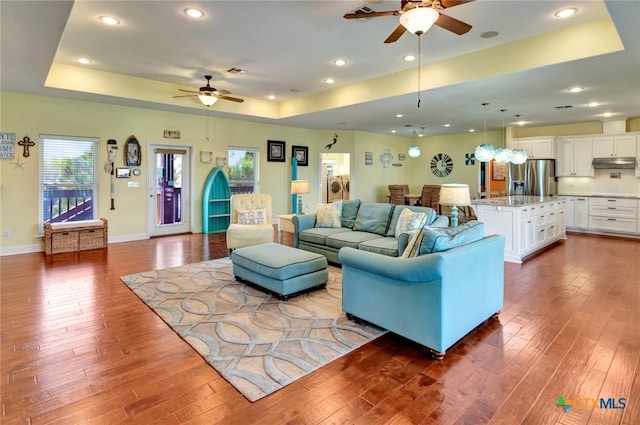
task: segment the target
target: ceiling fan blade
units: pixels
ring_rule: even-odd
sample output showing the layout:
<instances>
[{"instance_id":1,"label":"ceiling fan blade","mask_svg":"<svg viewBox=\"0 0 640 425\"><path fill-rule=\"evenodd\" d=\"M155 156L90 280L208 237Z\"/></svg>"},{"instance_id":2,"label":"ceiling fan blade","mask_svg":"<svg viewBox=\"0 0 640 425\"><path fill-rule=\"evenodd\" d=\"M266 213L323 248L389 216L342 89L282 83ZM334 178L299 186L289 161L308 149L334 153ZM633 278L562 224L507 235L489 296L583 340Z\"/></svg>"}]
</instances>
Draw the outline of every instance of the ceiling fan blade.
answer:
<instances>
[{"instance_id":1,"label":"ceiling fan blade","mask_svg":"<svg viewBox=\"0 0 640 425\"><path fill-rule=\"evenodd\" d=\"M218 98L235 102L240 103L244 102L244 99L234 97L223 95L217 95Z\"/></svg>"},{"instance_id":2,"label":"ceiling fan blade","mask_svg":"<svg viewBox=\"0 0 640 425\"><path fill-rule=\"evenodd\" d=\"M192 91L193 90L177 89L180 91L190 93L198 94L200 92Z\"/></svg>"},{"instance_id":3,"label":"ceiling fan blade","mask_svg":"<svg viewBox=\"0 0 640 425\"><path fill-rule=\"evenodd\" d=\"M406 32L406 28L402 25L400 25L385 39L384 43L392 43L396 41Z\"/></svg>"},{"instance_id":4,"label":"ceiling fan blade","mask_svg":"<svg viewBox=\"0 0 640 425\"><path fill-rule=\"evenodd\" d=\"M397 11L383 11L381 12L375 12L363 13L365 12L357 13L349 13L342 16L346 19L354 19L369 18L383 16L396 16L400 13Z\"/></svg>"},{"instance_id":5,"label":"ceiling fan blade","mask_svg":"<svg viewBox=\"0 0 640 425\"><path fill-rule=\"evenodd\" d=\"M449 8L474 1L475 0L439 0L440 5L444 8Z\"/></svg>"},{"instance_id":6,"label":"ceiling fan blade","mask_svg":"<svg viewBox=\"0 0 640 425\"><path fill-rule=\"evenodd\" d=\"M215 94L222 95L226 95L231 94L231 92L227 90L222 89L224 90L215 90Z\"/></svg>"},{"instance_id":7,"label":"ceiling fan blade","mask_svg":"<svg viewBox=\"0 0 640 425\"><path fill-rule=\"evenodd\" d=\"M473 26L456 19L441 13L438 19L436 20L435 25L459 35L467 33Z\"/></svg>"},{"instance_id":8,"label":"ceiling fan blade","mask_svg":"<svg viewBox=\"0 0 640 425\"><path fill-rule=\"evenodd\" d=\"M172 98L176 98L189 97L197 96L197 94L192 94L188 95L180 95L172 96Z\"/></svg>"}]
</instances>

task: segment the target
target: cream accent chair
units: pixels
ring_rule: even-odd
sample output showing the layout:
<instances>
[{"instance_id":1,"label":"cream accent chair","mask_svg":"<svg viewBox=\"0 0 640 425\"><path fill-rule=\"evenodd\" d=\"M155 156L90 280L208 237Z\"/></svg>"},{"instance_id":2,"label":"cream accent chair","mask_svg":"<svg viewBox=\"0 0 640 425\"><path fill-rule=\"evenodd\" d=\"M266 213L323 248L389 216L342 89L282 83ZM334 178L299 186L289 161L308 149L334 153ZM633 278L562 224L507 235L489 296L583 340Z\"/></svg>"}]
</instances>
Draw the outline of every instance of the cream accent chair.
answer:
<instances>
[{"instance_id":1,"label":"cream accent chair","mask_svg":"<svg viewBox=\"0 0 640 425\"><path fill-rule=\"evenodd\" d=\"M227 247L230 251L237 248L251 246L269 242L274 242L274 228L272 222L272 199L270 195L266 194L237 194L231 196L231 223L226 232L226 239ZM267 213L267 224L246 225L238 224L238 211L245 211L258 209L265 208Z\"/></svg>"}]
</instances>

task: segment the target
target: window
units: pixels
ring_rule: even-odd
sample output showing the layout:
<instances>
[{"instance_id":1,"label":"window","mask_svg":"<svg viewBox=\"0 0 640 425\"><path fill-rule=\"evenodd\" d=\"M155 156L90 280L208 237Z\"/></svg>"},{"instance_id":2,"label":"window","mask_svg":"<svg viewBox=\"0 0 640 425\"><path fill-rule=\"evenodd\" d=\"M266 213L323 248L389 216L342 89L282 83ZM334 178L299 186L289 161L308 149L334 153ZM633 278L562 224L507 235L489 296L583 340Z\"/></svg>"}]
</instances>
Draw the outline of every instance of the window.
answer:
<instances>
[{"instance_id":1,"label":"window","mask_svg":"<svg viewBox=\"0 0 640 425\"><path fill-rule=\"evenodd\" d=\"M97 218L97 153L98 139L49 136L40 136L40 223L51 222L51 223L84 220Z\"/></svg>"}]
</instances>

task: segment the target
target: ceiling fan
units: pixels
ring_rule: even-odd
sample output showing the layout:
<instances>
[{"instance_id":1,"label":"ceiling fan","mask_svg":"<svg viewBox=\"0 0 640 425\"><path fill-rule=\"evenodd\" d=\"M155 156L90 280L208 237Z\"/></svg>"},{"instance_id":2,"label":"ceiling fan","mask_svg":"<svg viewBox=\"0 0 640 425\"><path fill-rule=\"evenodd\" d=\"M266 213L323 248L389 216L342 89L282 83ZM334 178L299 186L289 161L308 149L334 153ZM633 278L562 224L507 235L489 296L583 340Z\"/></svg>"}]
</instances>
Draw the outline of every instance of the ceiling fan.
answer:
<instances>
[{"instance_id":1,"label":"ceiling fan","mask_svg":"<svg viewBox=\"0 0 640 425\"><path fill-rule=\"evenodd\" d=\"M370 18L382 16L400 16L400 24L387 38L383 43L392 43L398 40L407 30L419 36L427 30L434 24L455 34L460 35L467 33L472 27L471 25L441 13L439 11L475 0L401 0L401 10L376 12L374 11L369 12L357 11L354 13L348 13L344 15L344 19L357 19Z\"/></svg>"},{"instance_id":2,"label":"ceiling fan","mask_svg":"<svg viewBox=\"0 0 640 425\"><path fill-rule=\"evenodd\" d=\"M197 96L202 103L207 106L211 106L216 103L218 99L222 99L240 103L244 102L244 99L228 96L231 92L224 90L219 90L210 86L211 75L206 75L204 76L207 81L206 86L200 87L198 92L181 89L177 89L180 91L193 94L185 95L181 95L173 96L173 98Z\"/></svg>"}]
</instances>

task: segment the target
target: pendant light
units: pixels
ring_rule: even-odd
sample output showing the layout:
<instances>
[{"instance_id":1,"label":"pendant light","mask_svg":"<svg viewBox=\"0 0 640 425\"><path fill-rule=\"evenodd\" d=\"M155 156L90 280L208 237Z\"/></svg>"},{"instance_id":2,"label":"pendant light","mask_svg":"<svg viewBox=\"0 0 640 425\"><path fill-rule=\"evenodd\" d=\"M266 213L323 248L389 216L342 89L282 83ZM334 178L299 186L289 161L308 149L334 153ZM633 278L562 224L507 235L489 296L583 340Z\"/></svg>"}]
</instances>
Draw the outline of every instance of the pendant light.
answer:
<instances>
[{"instance_id":1,"label":"pendant light","mask_svg":"<svg viewBox=\"0 0 640 425\"><path fill-rule=\"evenodd\" d=\"M414 129L413 134L413 145L409 147L408 152L409 157L414 158L415 158L419 157L421 153L421 149L420 148L416 143L416 132Z\"/></svg>"},{"instance_id":2,"label":"pendant light","mask_svg":"<svg viewBox=\"0 0 640 425\"><path fill-rule=\"evenodd\" d=\"M506 112L506 109L501 109L503 119L502 117L503 124L502 122L503 132L503 140L505 144L505 147L500 148L496 150L495 156L495 160L500 163L506 164L512 162L513 156L513 151L506 147L506 128L504 122L504 112Z\"/></svg>"},{"instance_id":3,"label":"pendant light","mask_svg":"<svg viewBox=\"0 0 640 425\"><path fill-rule=\"evenodd\" d=\"M478 146L475 150L475 157L481 162L488 162L495 158L496 151L492 144L484 143ZM484 133L483 138L486 143L486 108L490 103L482 103L484 110Z\"/></svg>"},{"instance_id":4,"label":"pendant light","mask_svg":"<svg viewBox=\"0 0 640 425\"><path fill-rule=\"evenodd\" d=\"M528 156L527 152L523 149L514 149L516 150L512 150L511 161L511 163L519 165L519 164L523 164L527 161L528 157ZM504 136L505 142L505 146L506 144L506 127L504 127L504 114L503 117L503 126L505 130L505 134Z\"/></svg>"}]
</instances>

